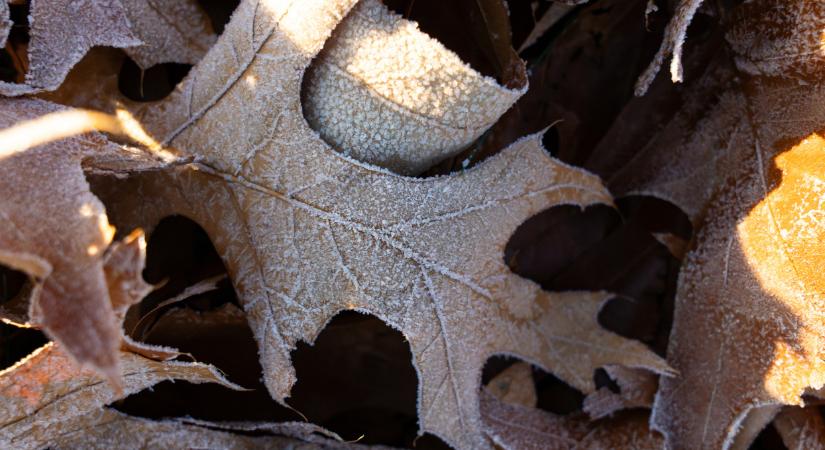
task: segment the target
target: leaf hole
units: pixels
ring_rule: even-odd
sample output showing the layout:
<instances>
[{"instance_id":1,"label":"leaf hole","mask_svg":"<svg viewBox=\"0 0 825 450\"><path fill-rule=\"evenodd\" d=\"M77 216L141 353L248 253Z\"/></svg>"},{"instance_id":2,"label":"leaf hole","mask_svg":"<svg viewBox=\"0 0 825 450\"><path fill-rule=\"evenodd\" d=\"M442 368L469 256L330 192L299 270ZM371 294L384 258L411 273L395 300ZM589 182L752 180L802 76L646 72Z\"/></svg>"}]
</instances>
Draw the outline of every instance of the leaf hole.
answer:
<instances>
[{"instance_id":1,"label":"leaf hole","mask_svg":"<svg viewBox=\"0 0 825 450\"><path fill-rule=\"evenodd\" d=\"M233 13L239 4L241 0L197 0L197 2L208 16L210 20L213 30L219 35L222 33L226 25L229 21Z\"/></svg>"},{"instance_id":2,"label":"leaf hole","mask_svg":"<svg viewBox=\"0 0 825 450\"><path fill-rule=\"evenodd\" d=\"M118 87L121 93L131 100L142 102L147 102L161 100L170 94L178 83L187 75L192 66L188 64L170 63L157 64L145 70L141 69L131 58L125 57L118 76Z\"/></svg>"},{"instance_id":3,"label":"leaf hole","mask_svg":"<svg viewBox=\"0 0 825 450\"><path fill-rule=\"evenodd\" d=\"M134 339L141 340L146 335L163 312L174 307L183 306L199 311L214 310L228 303L239 306L237 296L228 277L217 283L217 288L172 302L169 306L162 306L179 296L184 290L205 280L227 274L227 270L208 235L197 223L183 216L171 216L161 220L148 238L146 264L143 274L144 279L149 283L161 286L146 297L142 302L130 308L126 318L125 328Z\"/></svg>"},{"instance_id":4,"label":"leaf hole","mask_svg":"<svg viewBox=\"0 0 825 450\"><path fill-rule=\"evenodd\" d=\"M292 390L289 404L302 413L312 422L334 431L346 440L363 437L358 443L412 447L415 440L415 448L436 448L422 446L433 438L423 441L420 437L416 442L417 426L416 400L417 396L417 376L412 363L412 355L403 335L374 316L352 311L344 311L335 316L326 326L312 345L300 342L291 354L298 380Z\"/></svg>"},{"instance_id":5,"label":"leaf hole","mask_svg":"<svg viewBox=\"0 0 825 450\"><path fill-rule=\"evenodd\" d=\"M596 205L583 209L570 205L561 205L546 210L530 218L518 227L505 246L504 261L514 273L537 282L546 290L587 289L583 284L593 283L590 274L576 272L578 285L567 281L571 276L570 268L575 266L576 261L585 255L588 250L596 246L602 241L621 223L621 218L614 209L604 205Z\"/></svg>"},{"instance_id":6,"label":"leaf hole","mask_svg":"<svg viewBox=\"0 0 825 450\"><path fill-rule=\"evenodd\" d=\"M536 407L545 411L560 415L572 414L582 410L584 395L576 389L567 384L554 375L539 368L531 365L532 380L536 393ZM482 385L486 385L494 378L508 368L521 360L514 357L503 355L497 355L490 357L486 362L482 374Z\"/></svg>"},{"instance_id":7,"label":"leaf hole","mask_svg":"<svg viewBox=\"0 0 825 450\"><path fill-rule=\"evenodd\" d=\"M33 285L30 278L24 273L0 264L0 316L18 323L25 323L28 319L29 294ZM0 370L11 366L49 341L41 331L32 328L22 328L0 321Z\"/></svg>"},{"instance_id":8,"label":"leaf hole","mask_svg":"<svg viewBox=\"0 0 825 450\"><path fill-rule=\"evenodd\" d=\"M611 392L618 394L621 390L619 386L608 374L604 369L600 368L594 372L594 382L597 390L603 387L607 387Z\"/></svg>"},{"instance_id":9,"label":"leaf hole","mask_svg":"<svg viewBox=\"0 0 825 450\"><path fill-rule=\"evenodd\" d=\"M28 69L28 44L30 39L28 19L29 13L29 2L24 2L17 4L9 4L9 18L13 22L4 48L0 49L0 80L13 83L23 83Z\"/></svg>"},{"instance_id":10,"label":"leaf hole","mask_svg":"<svg viewBox=\"0 0 825 450\"><path fill-rule=\"evenodd\" d=\"M773 425L769 424L760 432L748 448L750 450L783 450L788 448L784 443L781 436Z\"/></svg>"},{"instance_id":11,"label":"leaf hole","mask_svg":"<svg viewBox=\"0 0 825 450\"><path fill-rule=\"evenodd\" d=\"M581 411L583 406L584 396L581 392L567 384L555 376L547 372L534 368L533 376L536 384L537 394L537 408L560 415L565 415L575 413Z\"/></svg>"},{"instance_id":12,"label":"leaf hole","mask_svg":"<svg viewBox=\"0 0 825 450\"><path fill-rule=\"evenodd\" d=\"M234 304L225 304L218 308L204 311L188 307L177 307L165 312L148 332L144 341L150 344L174 347L192 356L195 360L212 364L220 369L229 380L251 390L247 391L235 391L216 384L195 384L178 381L165 381L115 403L113 407L124 413L154 419L189 416L198 419L214 421L261 421L278 422L302 420L300 416L272 399L262 381L263 371L259 362L257 346L244 314Z\"/></svg>"},{"instance_id":13,"label":"leaf hole","mask_svg":"<svg viewBox=\"0 0 825 450\"><path fill-rule=\"evenodd\" d=\"M29 322L29 308L35 285L35 281L24 273L12 269L5 266L0 265L0 309L0 317L9 321L3 324L15 329L23 329L35 331L41 333L31 328L23 328L15 326L15 324L25 324ZM4 342L0 338L0 343Z\"/></svg>"},{"instance_id":14,"label":"leaf hole","mask_svg":"<svg viewBox=\"0 0 825 450\"><path fill-rule=\"evenodd\" d=\"M0 306L4 305L18 297L26 284L29 282L28 276L24 273L0 264Z\"/></svg>"}]
</instances>

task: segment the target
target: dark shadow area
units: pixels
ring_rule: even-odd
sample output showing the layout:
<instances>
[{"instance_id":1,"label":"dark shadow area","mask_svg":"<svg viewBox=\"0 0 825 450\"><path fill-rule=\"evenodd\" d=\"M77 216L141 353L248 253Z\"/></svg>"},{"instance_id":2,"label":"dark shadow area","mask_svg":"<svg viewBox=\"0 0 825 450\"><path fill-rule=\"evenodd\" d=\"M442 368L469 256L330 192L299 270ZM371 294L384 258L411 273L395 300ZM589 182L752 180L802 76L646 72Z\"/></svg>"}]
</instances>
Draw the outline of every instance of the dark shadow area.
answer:
<instances>
[{"instance_id":1,"label":"dark shadow area","mask_svg":"<svg viewBox=\"0 0 825 450\"><path fill-rule=\"evenodd\" d=\"M199 281L227 273L226 269L218 253L207 234L197 223L183 216L173 216L162 219L148 238L146 265L142 275L148 283L156 284L165 283L141 303L141 308L152 307L161 298L169 298ZM223 303L229 302L237 304L237 298L231 286L219 293L220 300L203 306L207 308L214 308Z\"/></svg>"},{"instance_id":2,"label":"dark shadow area","mask_svg":"<svg viewBox=\"0 0 825 450\"><path fill-rule=\"evenodd\" d=\"M127 315L124 329L137 340L141 340L165 311L178 306L185 306L197 311L207 311L216 309L225 304L230 303L239 307L237 296L229 280L225 266L207 234L199 225L187 218L180 216L173 216L162 219L148 238L146 265L142 275L147 282L160 287L151 293L139 304L132 307ZM181 293L187 288L207 279L222 276L226 276L218 284L216 289L186 298L167 306L158 306Z\"/></svg>"},{"instance_id":3,"label":"dark shadow area","mask_svg":"<svg viewBox=\"0 0 825 450\"><path fill-rule=\"evenodd\" d=\"M243 314L232 305L227 305L221 308L205 311L198 311L188 308L176 308L163 315L147 334L145 339L147 343L175 347L191 355L198 361L212 364L219 368L229 380L251 391L236 391L214 384L195 384L179 381L167 381L131 396L113 405L118 410L138 416L153 418L188 416L200 419L218 421L288 421L303 420L298 414L272 400L262 381L262 369L258 360L257 346Z\"/></svg>"},{"instance_id":4,"label":"dark shadow area","mask_svg":"<svg viewBox=\"0 0 825 450\"><path fill-rule=\"evenodd\" d=\"M752 444L747 448L750 450L786 450L787 448L783 442L781 437L773 425L769 424L759 434Z\"/></svg>"},{"instance_id":5,"label":"dark shadow area","mask_svg":"<svg viewBox=\"0 0 825 450\"><path fill-rule=\"evenodd\" d=\"M4 305L18 297L18 296L24 288L28 281L28 277L25 273L15 270L3 265L0 265L0 306Z\"/></svg>"},{"instance_id":6,"label":"dark shadow area","mask_svg":"<svg viewBox=\"0 0 825 450\"><path fill-rule=\"evenodd\" d=\"M203 9L209 18L211 22L213 30L219 35L222 33L232 14L239 4L241 0L197 0L197 2Z\"/></svg>"},{"instance_id":7,"label":"dark shadow area","mask_svg":"<svg viewBox=\"0 0 825 450\"><path fill-rule=\"evenodd\" d=\"M24 83L26 73L28 70L28 57L27 52L29 40L30 40L28 19L29 13L29 5L27 1L19 4L9 4L9 19L13 22L4 48L0 48L0 80L5 82L20 83Z\"/></svg>"},{"instance_id":8,"label":"dark shadow area","mask_svg":"<svg viewBox=\"0 0 825 450\"><path fill-rule=\"evenodd\" d=\"M346 310L333 318L312 345L300 343L292 355L298 381L292 390L289 404L306 416L312 422L328 428L348 440L363 437L358 443L434 449L450 447L438 446L440 440L433 436L416 439L418 429L416 408L417 376L412 365L412 356L407 343L400 332L389 327L376 317Z\"/></svg>"},{"instance_id":9,"label":"dark shadow area","mask_svg":"<svg viewBox=\"0 0 825 450\"><path fill-rule=\"evenodd\" d=\"M574 388L568 385L561 380L550 373L541 370L533 367L533 376L536 387L537 399L537 408L560 415L565 415L577 412L582 410L584 395Z\"/></svg>"},{"instance_id":10,"label":"dark shadow area","mask_svg":"<svg viewBox=\"0 0 825 450\"><path fill-rule=\"evenodd\" d=\"M125 57L118 76L118 88L123 95L134 101L147 102L161 100L170 94L178 83L187 75L192 66L187 64L169 63L158 64L145 70L141 69L131 58Z\"/></svg>"},{"instance_id":11,"label":"dark shadow area","mask_svg":"<svg viewBox=\"0 0 825 450\"><path fill-rule=\"evenodd\" d=\"M690 223L684 213L670 203L647 197L630 197L617 200L618 211L607 206L597 205L582 209L572 206L558 206L545 211L527 220L516 230L505 248L504 260L514 273L536 281L547 291L604 290L617 294L617 298L607 304L598 317L602 326L623 336L643 341L664 356L672 318L673 301L680 262L667 247L655 237L654 233L667 233L686 243L690 239L691 231Z\"/></svg>"},{"instance_id":12,"label":"dark shadow area","mask_svg":"<svg viewBox=\"0 0 825 450\"><path fill-rule=\"evenodd\" d=\"M166 283L128 311L125 329L130 332L140 323L132 338L152 344L175 347L198 361L215 365L233 382L251 390L247 391L234 391L215 384L192 384L184 382L163 382L150 389L130 396L114 405L118 410L143 417L158 418L176 416L189 416L206 420L263 420L274 421L301 420L299 415L271 399L262 381L262 369L258 360L257 346L245 317L238 305L236 294L228 278L218 284L218 288L159 309L154 307L202 280L227 273L223 263L205 231L193 221L180 216L172 216L161 221L149 237L147 248L147 263L143 275L148 283Z\"/></svg>"},{"instance_id":13,"label":"dark shadow area","mask_svg":"<svg viewBox=\"0 0 825 450\"><path fill-rule=\"evenodd\" d=\"M28 297L30 289L29 279L25 274L2 265L0 265L0 316L21 323L26 322L28 314ZM23 328L0 322L0 370L9 367L49 341L46 336L38 330L31 328Z\"/></svg>"}]
</instances>

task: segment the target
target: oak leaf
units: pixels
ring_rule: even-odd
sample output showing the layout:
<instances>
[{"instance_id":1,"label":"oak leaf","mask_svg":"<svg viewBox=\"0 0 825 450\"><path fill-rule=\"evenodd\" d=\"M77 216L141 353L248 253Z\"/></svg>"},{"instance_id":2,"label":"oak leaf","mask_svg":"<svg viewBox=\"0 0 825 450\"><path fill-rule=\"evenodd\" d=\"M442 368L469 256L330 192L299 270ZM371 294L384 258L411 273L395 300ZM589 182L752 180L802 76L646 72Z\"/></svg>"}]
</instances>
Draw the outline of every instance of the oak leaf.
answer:
<instances>
[{"instance_id":1,"label":"oak leaf","mask_svg":"<svg viewBox=\"0 0 825 450\"><path fill-rule=\"evenodd\" d=\"M409 341L419 379L418 398L421 433L432 432L457 448L487 448L478 403L478 382L485 360L495 353L516 354L546 369L585 393L594 390L592 371L610 363L669 373L668 366L644 346L600 329L596 314L611 295L599 292L548 293L532 282L512 274L501 258L508 237L526 218L555 205L609 204L612 200L597 178L551 158L541 147L539 135L526 137L476 168L455 175L426 179L406 178L338 154L309 127L302 114L300 91L304 72L355 0L271 1L242 1L219 40L168 99L139 111L141 120L159 141L196 160L194 164L153 174L138 174L127 181L101 186L113 221L123 227L142 225L150 229L163 217L177 213L195 220L207 231L224 260L256 338L267 387L274 398L284 403L296 378L288 356L299 340L312 341L339 310L369 311L402 332Z\"/></svg>"},{"instance_id":2,"label":"oak leaf","mask_svg":"<svg viewBox=\"0 0 825 450\"><path fill-rule=\"evenodd\" d=\"M127 415L111 409L105 409L79 418L64 425L59 436L50 442L51 448L59 450L81 448L135 450L150 448L187 450L195 448L221 449L225 450L286 449L304 450L361 449L391 450L389 446L369 446L343 442L337 436L328 437L312 433L322 433L328 436L329 432L311 424L294 422L271 424L244 424L243 428L222 423L196 421L188 419L151 420ZM256 435L241 434L245 432Z\"/></svg>"},{"instance_id":3,"label":"oak leaf","mask_svg":"<svg viewBox=\"0 0 825 450\"><path fill-rule=\"evenodd\" d=\"M319 62L307 73L305 111L307 119L325 140L348 156L404 174L415 174L464 149L496 121L527 89L524 63L518 65L512 80L507 80L512 88L500 86L494 79L481 75L437 41L417 29L417 25L392 13L377 0L360 1L336 29L318 58Z\"/></svg>"},{"instance_id":4,"label":"oak leaf","mask_svg":"<svg viewBox=\"0 0 825 450\"><path fill-rule=\"evenodd\" d=\"M674 202L689 214L697 231L681 272L667 360L682 374L678 378L661 380L651 421L673 448L723 448L747 446L780 404L801 404L806 388L819 389L825 382L825 366L822 361L824 288L821 245L825 232L825 195L821 186L825 183L825 141L820 135L825 124L825 110L821 109L823 55L820 41L825 10L821 2L760 0L740 5L726 37L736 57L712 64L685 103L685 107L610 184L621 194L649 194Z\"/></svg>"},{"instance_id":5,"label":"oak leaf","mask_svg":"<svg viewBox=\"0 0 825 450\"><path fill-rule=\"evenodd\" d=\"M68 352L80 362L96 368L116 382L120 375L117 366L117 353L122 334L112 306L112 300L123 305L137 301L144 291L137 269L137 284L111 286L116 289L110 292L105 272L106 252L114 234L101 203L90 191L82 165L108 167L107 172L131 161L146 168L155 164L140 151L133 151L111 143L99 133L89 133L37 146L50 134L76 134L75 126L94 128L96 121L113 120L99 115L65 111L56 105L34 99L2 99L0 103L0 128L17 124L17 133L5 129L3 134L4 148L0 156L0 218L0 263L25 273L33 280L34 288L29 296L4 305L0 312L6 319L42 327L51 338L65 346ZM49 122L30 121L50 113L56 113ZM26 133L31 129L39 130L35 138ZM128 268L121 266L115 273Z\"/></svg>"},{"instance_id":6,"label":"oak leaf","mask_svg":"<svg viewBox=\"0 0 825 450\"><path fill-rule=\"evenodd\" d=\"M75 2L68 0L36 0L31 2L29 21L31 39L28 47L29 65L24 84L0 82L0 95L15 96L56 89L69 71L93 46L105 45L122 48L142 44L132 31L128 17L120 0L109 1L89 0L82 2Z\"/></svg>"},{"instance_id":7,"label":"oak leaf","mask_svg":"<svg viewBox=\"0 0 825 450\"><path fill-rule=\"evenodd\" d=\"M649 450L659 450L663 448L663 439L649 428L645 414L632 413L609 421L591 422L584 416L559 416L538 409L502 402L485 389L481 394L481 410L487 433L498 446L506 450L525 450L529 449L556 450L578 449Z\"/></svg>"},{"instance_id":8,"label":"oak leaf","mask_svg":"<svg viewBox=\"0 0 825 450\"><path fill-rule=\"evenodd\" d=\"M142 45L126 47L125 51L143 70L161 63L177 63L196 64L215 41L216 37L209 18L195 0L130 0L123 2L123 7L130 22L132 30L136 37L142 41Z\"/></svg>"},{"instance_id":9,"label":"oak leaf","mask_svg":"<svg viewBox=\"0 0 825 450\"><path fill-rule=\"evenodd\" d=\"M62 349L50 342L13 366L0 373L0 442L4 448L33 449L48 447L65 432L79 429L84 421L94 421L98 414L105 414L104 406L114 401L166 380L183 380L194 383L217 383L232 389L242 389L223 378L213 366L197 363L171 362L159 362L126 352L120 352L118 357L124 369L122 392L118 393L93 370L80 369Z\"/></svg>"}]
</instances>

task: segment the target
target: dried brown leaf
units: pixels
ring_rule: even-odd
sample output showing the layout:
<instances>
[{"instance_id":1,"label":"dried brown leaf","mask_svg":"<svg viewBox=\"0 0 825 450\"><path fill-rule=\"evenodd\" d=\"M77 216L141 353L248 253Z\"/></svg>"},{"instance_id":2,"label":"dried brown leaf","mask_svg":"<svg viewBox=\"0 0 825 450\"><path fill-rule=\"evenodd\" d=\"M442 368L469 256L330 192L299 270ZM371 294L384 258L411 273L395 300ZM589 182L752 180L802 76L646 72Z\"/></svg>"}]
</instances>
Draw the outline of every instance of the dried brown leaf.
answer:
<instances>
[{"instance_id":1,"label":"dried brown leaf","mask_svg":"<svg viewBox=\"0 0 825 450\"><path fill-rule=\"evenodd\" d=\"M94 154L119 153L119 149L95 132L0 157L0 190L3 194L0 204L0 263L26 273L37 282L27 317L11 317L18 321L30 320L33 324L44 327L49 336L66 346L71 354L81 362L92 365L116 380L118 375L116 354L119 343L119 328L111 304L104 271L104 252L112 240L113 230L109 225L102 203L90 192L80 162ZM0 126L4 127L58 110L57 106L38 100L7 100L0 101Z\"/></svg>"},{"instance_id":2,"label":"dried brown leaf","mask_svg":"<svg viewBox=\"0 0 825 450\"><path fill-rule=\"evenodd\" d=\"M319 61L307 75L305 111L307 119L326 141L345 155L404 174L417 174L438 162L459 152L489 128L527 89L524 64L517 60L512 88L503 87L494 80L477 72L437 41L417 29L417 24L410 22L391 12L377 0L363 0L357 4L337 28L318 57ZM248 75L250 81L256 79L255 75Z\"/></svg>"},{"instance_id":3,"label":"dried brown leaf","mask_svg":"<svg viewBox=\"0 0 825 450\"><path fill-rule=\"evenodd\" d=\"M80 3L69 0L33 0L30 6L31 10L29 20L31 39L29 43L29 68L24 84L0 82L0 95L15 96L47 90L54 90L59 86L71 68L94 46L128 47L142 44L140 40L133 35L128 17L120 0L90 0Z\"/></svg>"},{"instance_id":4,"label":"dried brown leaf","mask_svg":"<svg viewBox=\"0 0 825 450\"><path fill-rule=\"evenodd\" d=\"M300 90L303 73L354 0L242 2L218 42L168 99L141 112L143 120L161 141L197 159L198 163L173 171L135 176L108 193L117 223L153 225L166 215L181 214L202 224L223 257L259 345L266 384L273 397L283 402L296 378L288 356L299 340L312 341L337 312L348 309L370 312L401 331L409 341L418 373L420 433L432 432L458 448L487 448L478 407L478 378L487 357L497 353L516 354L552 372L585 393L594 390L592 371L607 364L620 364L668 373L670 368L644 346L600 329L596 317L609 293L547 293L532 282L514 275L502 261L502 250L515 228L531 215L557 204L585 205L612 201L596 177L550 158L541 147L538 136L526 137L473 170L439 178L417 179L402 177L335 153L306 123L301 112ZM119 193L140 188L141 201Z\"/></svg>"},{"instance_id":5,"label":"dried brown leaf","mask_svg":"<svg viewBox=\"0 0 825 450\"><path fill-rule=\"evenodd\" d=\"M820 34L825 10L819 1L762 1L744 3L738 12L728 39L739 54L736 60L742 79L722 76L716 86L726 88L701 118L701 104L688 101L688 108L700 107L681 118L700 112L699 122L682 122L682 132L670 127L659 141L660 159L644 164L649 169L669 158L670 165L659 165L660 172L647 178L637 171L637 190L671 200L686 210L698 228L693 250L687 255L679 283L668 359L683 376L662 381L652 420L674 448L745 448L771 416L773 405L798 404L807 388L818 389L825 381L821 346L825 335L822 316L825 285L820 268L825 261L819 248L825 235L824 208L825 141L820 135L825 120L822 99Z\"/></svg>"},{"instance_id":6,"label":"dried brown leaf","mask_svg":"<svg viewBox=\"0 0 825 450\"><path fill-rule=\"evenodd\" d=\"M104 406L127 395L132 394L166 380L183 380L194 383L218 383L230 389L242 389L223 378L214 367L199 363L159 362L126 352L119 352L120 365L124 368L122 393L115 392L114 388L93 371L79 368L66 353L51 342L12 367L0 373L0 442L4 448L33 449L48 447L62 435L58 431L78 430L86 420L94 421L99 414L105 414Z\"/></svg>"},{"instance_id":7,"label":"dried brown leaf","mask_svg":"<svg viewBox=\"0 0 825 450\"><path fill-rule=\"evenodd\" d=\"M506 450L514 449L523 450L533 449L552 450L584 449L641 450L662 450L664 443L660 436L649 429L646 416L642 414L632 414L608 421L590 422L583 416L558 416L538 409L505 403L497 399L485 389L481 394L481 410L487 433L496 444Z\"/></svg>"},{"instance_id":8,"label":"dried brown leaf","mask_svg":"<svg viewBox=\"0 0 825 450\"><path fill-rule=\"evenodd\" d=\"M125 450L140 450L148 448L188 450L194 448L223 449L228 450L286 449L305 450L340 449L392 449L385 446L366 446L353 443L347 443L313 434L326 431L310 424L296 422L269 424L252 424L242 427L221 423L194 421L188 419L150 420L131 416L109 409L104 409L61 425L60 435L50 443L56 449L67 449L83 448L104 450L114 448ZM235 431L255 432L255 436L237 433ZM261 435L263 430L275 435Z\"/></svg>"},{"instance_id":9,"label":"dried brown leaf","mask_svg":"<svg viewBox=\"0 0 825 450\"><path fill-rule=\"evenodd\" d=\"M142 41L143 45L129 47L124 51L143 69L147 69L157 64L170 62L192 64L197 63L215 41L216 37L209 19L196 0L130 0L122 3L135 36Z\"/></svg>"}]
</instances>

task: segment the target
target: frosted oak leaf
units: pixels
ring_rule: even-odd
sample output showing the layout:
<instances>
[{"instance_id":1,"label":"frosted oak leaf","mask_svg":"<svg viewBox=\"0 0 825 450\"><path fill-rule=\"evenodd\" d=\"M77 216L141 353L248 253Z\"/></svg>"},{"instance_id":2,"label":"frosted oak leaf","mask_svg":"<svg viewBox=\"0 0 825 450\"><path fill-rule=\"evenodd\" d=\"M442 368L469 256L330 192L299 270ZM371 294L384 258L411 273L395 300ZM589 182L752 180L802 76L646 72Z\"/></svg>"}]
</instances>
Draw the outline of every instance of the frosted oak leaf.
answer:
<instances>
[{"instance_id":1,"label":"frosted oak leaf","mask_svg":"<svg viewBox=\"0 0 825 450\"><path fill-rule=\"evenodd\" d=\"M652 418L653 427L663 432L672 448L726 448L748 445L755 423L765 425L778 405L802 403L801 395L809 388L818 389L825 383L823 359L825 282L820 269L823 264L822 241L825 236L825 168L823 130L825 126L822 75L824 55L821 44L825 7L820 1L761 1L745 2L731 18L728 37L737 69L713 68L709 83L700 83L693 93L715 84L704 104L689 96L682 111L647 145L632 167L623 172L621 192L654 195L671 201L686 210L697 230L692 250L687 254L679 282L667 360L681 373L679 378L661 380Z\"/></svg>"},{"instance_id":2,"label":"frosted oak leaf","mask_svg":"<svg viewBox=\"0 0 825 450\"><path fill-rule=\"evenodd\" d=\"M4 304L0 311L4 318L21 323L27 322L43 328L50 337L64 345L67 351L80 362L92 366L116 381L120 375L117 365L117 351L122 333L113 309L105 268L105 254L114 234L101 203L90 191L84 175L84 166L91 167L99 163L108 167L107 171L134 163L148 167L156 163L144 158L144 153L115 145L98 133L89 133L39 145L35 142L53 133L71 135L102 120L117 123L109 116L66 111L61 107L44 101L31 99L2 99L0 103L0 129L15 125L16 133L5 128L0 135L0 189L3 193L0 205L0 263L27 274L34 283L33 291ZM122 277L129 292L119 290L123 285L113 286L114 300L123 304L136 301L145 291L137 269L137 278ZM47 115L52 118L50 122L39 122ZM115 271L128 270L128 263ZM131 258L142 266L142 258Z\"/></svg>"},{"instance_id":3,"label":"frosted oak leaf","mask_svg":"<svg viewBox=\"0 0 825 450\"><path fill-rule=\"evenodd\" d=\"M88 0L81 2L69 0L32 0L29 22L31 38L28 51L30 64L25 77L25 85L0 81L0 93L9 96L23 95L46 90L53 90L58 87L72 67L94 46L105 45L122 48L142 44L132 31L128 17L120 0L107 1L99 0Z\"/></svg>"},{"instance_id":4,"label":"frosted oak leaf","mask_svg":"<svg viewBox=\"0 0 825 450\"><path fill-rule=\"evenodd\" d=\"M526 71L523 62L513 55L516 62L507 72L511 78L503 81L510 87L501 86L495 79L481 75L440 43L419 30L417 25L391 12L377 0L361 0L336 29L307 76L304 108L309 122L334 147L348 156L404 174L418 174L437 162L461 151L493 124L527 89Z\"/></svg>"},{"instance_id":5,"label":"frosted oak leaf","mask_svg":"<svg viewBox=\"0 0 825 450\"><path fill-rule=\"evenodd\" d=\"M143 69L147 69L157 64L172 62L176 63L195 64L205 54L216 38L209 18L195 0L128 0L123 3L123 7L130 22L132 30L138 39L142 41L142 45L127 47L124 51Z\"/></svg>"},{"instance_id":6,"label":"frosted oak leaf","mask_svg":"<svg viewBox=\"0 0 825 450\"><path fill-rule=\"evenodd\" d=\"M94 371L79 368L59 346L49 343L16 364L0 373L0 442L3 448L34 449L50 447L64 433L93 424L100 415L105 415L104 406L126 396L167 380L183 380L193 383L217 383L232 389L242 389L222 377L216 368L207 364L176 362L158 362L127 352L121 352L117 355L124 370L123 391L118 393Z\"/></svg>"},{"instance_id":7,"label":"frosted oak leaf","mask_svg":"<svg viewBox=\"0 0 825 450\"><path fill-rule=\"evenodd\" d=\"M227 428L225 423L204 422L187 419L175 419L153 420L131 416L108 408L79 417L62 425L59 436L48 443L54 450L68 450L87 447L90 442L94 442L97 448L117 448L121 450L142 450L148 448L160 448L170 450L211 449L234 450L266 449L327 450L391 450L390 447L365 445L342 442L340 438L334 439L312 434L326 431L310 424L293 422L270 424L258 427L248 425L243 428ZM254 431L255 435L241 434Z\"/></svg>"},{"instance_id":8,"label":"frosted oak leaf","mask_svg":"<svg viewBox=\"0 0 825 450\"><path fill-rule=\"evenodd\" d=\"M507 450L552 450L585 449L600 450L604 449L619 450L661 450L663 446L663 439L649 428L646 415L635 411L614 419L592 422L585 416L560 416L538 409L516 404L509 404L497 398L486 389L480 392L482 415L488 434L498 447Z\"/></svg>"},{"instance_id":9,"label":"frosted oak leaf","mask_svg":"<svg viewBox=\"0 0 825 450\"><path fill-rule=\"evenodd\" d=\"M667 373L669 366L642 345L600 329L596 317L609 293L548 293L532 282L514 275L503 262L503 250L509 236L528 217L554 205L611 203L610 196L596 177L552 159L541 147L539 135L524 138L484 164L463 173L430 179L406 178L337 154L308 126L301 113L300 88L305 69L353 4L354 0L243 1L217 43L168 99L142 112L144 122L159 140L196 159L197 163L176 170L140 175L102 190L115 224L152 226L165 216L179 213L196 221L207 231L226 264L257 341L266 384L274 399L284 401L296 379L289 355L299 340L313 341L331 318L344 309L370 312L401 331L409 341L419 379L418 402L421 433L432 432L458 448L487 448L478 403L480 371L487 358L496 353L514 354L545 368L583 392L593 391L592 370L607 364L620 364Z\"/></svg>"}]
</instances>

